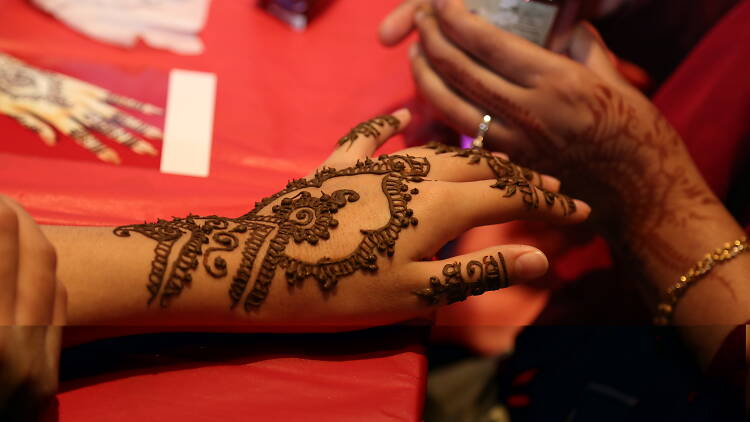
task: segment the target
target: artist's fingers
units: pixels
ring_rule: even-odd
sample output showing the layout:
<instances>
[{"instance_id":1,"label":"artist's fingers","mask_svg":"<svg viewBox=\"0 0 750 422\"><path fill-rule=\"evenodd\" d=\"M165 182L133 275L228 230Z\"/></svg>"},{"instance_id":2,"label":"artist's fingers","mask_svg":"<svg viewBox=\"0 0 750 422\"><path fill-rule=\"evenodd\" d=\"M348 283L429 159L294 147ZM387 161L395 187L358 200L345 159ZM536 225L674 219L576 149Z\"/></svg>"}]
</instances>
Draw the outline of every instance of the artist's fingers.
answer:
<instances>
[{"instance_id":1,"label":"artist's fingers","mask_svg":"<svg viewBox=\"0 0 750 422\"><path fill-rule=\"evenodd\" d=\"M18 218L19 251L18 256L18 272L15 302L15 322L20 325L46 325L51 323L55 301L57 255L54 248L41 231L38 226L22 207L13 202L6 202L15 212Z\"/></svg>"},{"instance_id":2,"label":"artist's fingers","mask_svg":"<svg viewBox=\"0 0 750 422\"><path fill-rule=\"evenodd\" d=\"M12 200L0 195L0 325L9 325L13 324L15 317L15 301L17 285L19 252L19 223L15 208L11 207L9 203Z\"/></svg>"},{"instance_id":3,"label":"artist's fingers","mask_svg":"<svg viewBox=\"0 0 750 422\"><path fill-rule=\"evenodd\" d=\"M486 20L467 11L461 0L446 0L444 1L435 1L435 13L441 29L447 38L508 80L526 87L534 86L539 77L558 67L563 58L533 43L511 33L498 28Z\"/></svg>"},{"instance_id":4,"label":"artist's fingers","mask_svg":"<svg viewBox=\"0 0 750 422\"><path fill-rule=\"evenodd\" d=\"M473 227L484 225L497 224L520 219L542 220L557 224L569 224L583 222L590 213L590 207L584 202L570 198L562 194L547 191L534 186L522 178L515 177L507 179L479 181L462 183L445 183L446 196L454 199L449 203L454 205L444 211L456 220L464 225L457 230L467 230Z\"/></svg>"},{"instance_id":5,"label":"artist's fingers","mask_svg":"<svg viewBox=\"0 0 750 422\"><path fill-rule=\"evenodd\" d=\"M158 150L150 143L133 135L121 127L103 120L99 120L91 125L94 129L121 144L131 149L135 152L139 154L154 155L158 155Z\"/></svg>"},{"instance_id":6,"label":"artist's fingers","mask_svg":"<svg viewBox=\"0 0 750 422\"><path fill-rule=\"evenodd\" d=\"M406 268L410 278L420 280L423 287L414 291L416 296L429 305L448 304L463 300L468 297L504 288L516 282L538 278L545 274L548 268L548 262L546 256L536 248L520 245L502 245L440 261L413 262Z\"/></svg>"},{"instance_id":7,"label":"artist's fingers","mask_svg":"<svg viewBox=\"0 0 750 422\"><path fill-rule=\"evenodd\" d=\"M452 90L434 70L417 44L413 44L410 53L412 72L418 91L436 110L442 117L445 122L459 132L471 136L475 135L484 115L482 111ZM493 121L485 137L509 141L518 137L516 130Z\"/></svg>"},{"instance_id":8,"label":"artist's fingers","mask_svg":"<svg viewBox=\"0 0 750 422\"><path fill-rule=\"evenodd\" d=\"M97 156L100 160L115 164L120 164L121 160L116 152L102 143L95 137L80 123L74 119L70 118L64 118L54 123L57 128L63 133L69 136L80 146Z\"/></svg>"},{"instance_id":9,"label":"artist's fingers","mask_svg":"<svg viewBox=\"0 0 750 422\"><path fill-rule=\"evenodd\" d=\"M424 11L419 11L416 17L417 26L420 36L420 43L424 53L432 67L448 85L452 87L475 104L488 109L499 109L497 96L494 92L502 92L503 102L523 103L528 94L527 90L488 69L476 61L445 38L439 27L434 15Z\"/></svg>"},{"instance_id":10,"label":"artist's fingers","mask_svg":"<svg viewBox=\"0 0 750 422\"><path fill-rule=\"evenodd\" d=\"M12 117L28 129L38 134L42 141L49 146L53 146L57 143L54 131L51 127L40 119L26 112L14 110L9 110L4 113Z\"/></svg>"},{"instance_id":11,"label":"artist's fingers","mask_svg":"<svg viewBox=\"0 0 750 422\"><path fill-rule=\"evenodd\" d=\"M414 27L414 16L418 8L430 0L405 0L386 16L381 23L379 27L378 34L379 39L382 44L388 46L393 46L399 43L410 34Z\"/></svg>"},{"instance_id":12,"label":"artist's fingers","mask_svg":"<svg viewBox=\"0 0 750 422\"><path fill-rule=\"evenodd\" d=\"M325 162L326 165L333 165L339 163L351 163L371 156L382 144L396 133L404 128L410 121L411 115L408 109L399 109L391 114L377 117L361 123L350 130L349 133L338 140L334 151Z\"/></svg>"},{"instance_id":13,"label":"artist's fingers","mask_svg":"<svg viewBox=\"0 0 750 422\"><path fill-rule=\"evenodd\" d=\"M127 97L107 92L105 97L101 99L107 102L115 105L130 108L138 111L142 113L151 115L156 114L163 114L163 109L159 107Z\"/></svg>"}]
</instances>

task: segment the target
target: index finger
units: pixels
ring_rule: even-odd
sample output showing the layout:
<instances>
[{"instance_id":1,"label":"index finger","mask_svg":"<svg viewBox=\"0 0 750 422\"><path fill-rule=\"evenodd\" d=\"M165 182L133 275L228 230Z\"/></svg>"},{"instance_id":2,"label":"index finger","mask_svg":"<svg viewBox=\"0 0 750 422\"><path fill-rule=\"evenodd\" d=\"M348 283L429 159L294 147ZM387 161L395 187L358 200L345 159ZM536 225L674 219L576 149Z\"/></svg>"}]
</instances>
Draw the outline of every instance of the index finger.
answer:
<instances>
[{"instance_id":1,"label":"index finger","mask_svg":"<svg viewBox=\"0 0 750 422\"><path fill-rule=\"evenodd\" d=\"M405 0L386 16L381 23L378 32L378 36L381 43L386 46L393 46L399 43L411 33L414 28L414 17L416 12L422 4L426 4L428 0Z\"/></svg>"},{"instance_id":2,"label":"index finger","mask_svg":"<svg viewBox=\"0 0 750 422\"><path fill-rule=\"evenodd\" d=\"M481 17L471 13L464 7L462 0L435 0L435 13L442 31L450 40L505 78L522 86L531 87L539 75L545 73L554 66L560 59L557 55L523 38L495 26Z\"/></svg>"}]
</instances>

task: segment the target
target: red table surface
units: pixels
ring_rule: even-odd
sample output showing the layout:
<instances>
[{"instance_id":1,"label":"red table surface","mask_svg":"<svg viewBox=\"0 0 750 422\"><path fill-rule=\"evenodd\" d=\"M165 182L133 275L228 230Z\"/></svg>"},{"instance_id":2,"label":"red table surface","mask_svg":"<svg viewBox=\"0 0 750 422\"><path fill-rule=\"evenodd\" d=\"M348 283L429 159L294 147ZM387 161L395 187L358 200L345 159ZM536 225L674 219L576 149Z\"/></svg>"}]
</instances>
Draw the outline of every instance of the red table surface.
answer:
<instances>
[{"instance_id":1,"label":"red table surface","mask_svg":"<svg viewBox=\"0 0 750 422\"><path fill-rule=\"evenodd\" d=\"M376 42L377 24L399 1L336 0L300 34L254 7L251 0L213 0L203 38L206 48L201 56L180 56L141 45L129 50L98 43L75 32L21 0L0 0L0 51L25 57L41 57L52 62L88 63L101 67L147 69L160 75L177 68L217 73L218 79L210 177L196 178L161 174L117 146L124 165L101 164L64 138L57 147L60 159L46 151L43 157L32 154L42 143L26 142L25 154L0 152L0 192L19 201L41 224L112 225L194 213L234 216L245 213L254 201L279 189L291 178L305 176L329 154L335 141L357 122L397 108L414 100L414 89L408 67L406 46L386 50ZM300 349L256 357L249 347L247 357L205 364L168 363L146 371L117 369L93 377L64 382L57 402L60 421L176 420L207 421L220 420L395 421L420 419L426 365L419 339L415 337L387 350L360 351L346 357L326 358L324 353L308 355ZM14 142L14 122L1 115L2 143ZM131 82L116 83L122 94L137 94L140 86ZM398 136L384 150L393 152L405 144Z\"/></svg>"}]
</instances>

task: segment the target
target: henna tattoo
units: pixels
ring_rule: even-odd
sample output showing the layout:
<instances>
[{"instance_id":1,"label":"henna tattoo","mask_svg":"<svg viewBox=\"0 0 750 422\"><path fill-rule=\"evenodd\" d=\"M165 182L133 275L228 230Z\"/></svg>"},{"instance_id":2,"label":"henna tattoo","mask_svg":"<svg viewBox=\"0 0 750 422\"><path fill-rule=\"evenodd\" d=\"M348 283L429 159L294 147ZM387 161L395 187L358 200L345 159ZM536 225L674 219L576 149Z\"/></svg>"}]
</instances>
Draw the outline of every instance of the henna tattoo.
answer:
<instances>
[{"instance_id":1,"label":"henna tattoo","mask_svg":"<svg viewBox=\"0 0 750 422\"><path fill-rule=\"evenodd\" d=\"M470 296L480 295L488 291L498 290L508 286L509 282L506 264L503 254L498 252L498 260L493 256L484 256L481 262L476 260L469 261L466 267L466 279L462 274L461 263L457 262L445 265L442 272L443 280L438 277L430 277L429 287L412 292L432 306L444 301L449 304L464 300Z\"/></svg>"},{"instance_id":2,"label":"henna tattoo","mask_svg":"<svg viewBox=\"0 0 750 422\"><path fill-rule=\"evenodd\" d=\"M563 211L563 215L573 214L576 210L575 202L569 197L565 195L545 190L541 185L541 176L529 169L517 165L506 159L494 155L486 150L478 148L465 149L449 146L435 142L430 142L424 147L435 150L436 154L454 153L454 156L468 158L468 164L477 165L484 161L496 177L496 183L490 187L506 191L503 197L513 197L516 193L520 193L523 201L528 209L535 209L539 207L541 193L547 206L552 207L558 200ZM538 181L536 187L532 184L534 180Z\"/></svg>"},{"instance_id":3,"label":"henna tattoo","mask_svg":"<svg viewBox=\"0 0 750 422\"><path fill-rule=\"evenodd\" d=\"M85 149L95 154L100 152L108 148L95 137L90 133L84 129L75 129L70 132L69 136L78 144Z\"/></svg>"},{"instance_id":4,"label":"henna tattoo","mask_svg":"<svg viewBox=\"0 0 750 422\"><path fill-rule=\"evenodd\" d=\"M382 129L386 124L389 125L395 129L399 128L400 124L399 120L391 115L382 115L361 123L356 126L346 135L337 141L337 144L340 148L348 143L347 150L351 147L356 139L360 136L376 138L381 135L379 129Z\"/></svg>"},{"instance_id":5,"label":"henna tattoo","mask_svg":"<svg viewBox=\"0 0 750 422\"><path fill-rule=\"evenodd\" d=\"M146 103L130 98L119 95L112 93L108 93L104 99L108 103L116 105L133 109L138 111L144 114L160 114L164 111L162 109L153 105Z\"/></svg>"},{"instance_id":6,"label":"henna tattoo","mask_svg":"<svg viewBox=\"0 0 750 422\"><path fill-rule=\"evenodd\" d=\"M73 104L66 100L62 92L62 81L59 76L52 73L29 68L25 63L6 55L0 53L0 92L15 100L43 100L59 106L68 107Z\"/></svg>"},{"instance_id":7,"label":"henna tattoo","mask_svg":"<svg viewBox=\"0 0 750 422\"><path fill-rule=\"evenodd\" d=\"M429 172L430 166L427 159L400 155L384 155L375 160L358 161L354 166L339 170L328 168L320 169L312 178L293 180L281 191L258 202L253 210L237 218L211 216L203 217L192 215L182 218L119 227L114 230L115 236L126 237L134 232L156 241L147 287L150 294L149 304L158 299L160 306L165 307L192 282L193 273L198 270L200 255L203 267L210 277L219 278L227 277L229 264L220 254L236 250L244 237L242 257L228 291L232 308L244 300L244 309L248 311L258 308L265 301L278 268L282 268L289 285L295 285L309 278L315 279L324 291L335 287L340 279L358 271L373 272L378 271L378 256L393 256L400 232L419 223L408 203L420 192L409 183L420 183ZM359 201L360 195L353 190L341 189L328 194L321 190L324 182L335 178L365 174L382 176L381 190L387 201L390 216L387 223L380 228L359 230L362 238L358 245L346 256L336 259L326 257L313 262L289 255L286 250L290 242L303 246L313 247L330 239L339 222L334 216L348 204ZM188 237L176 253L168 273L169 262L175 245L184 236ZM261 262L250 291L246 294L257 259ZM320 190L320 196L316 196L307 189ZM265 247L265 255L259 258Z\"/></svg>"},{"instance_id":8,"label":"henna tattoo","mask_svg":"<svg viewBox=\"0 0 750 422\"><path fill-rule=\"evenodd\" d=\"M229 294L231 302L231 307L235 307L241 299L244 292L249 281L255 260L266 238L274 229L274 227L260 224L252 224L250 227L250 235L247 239L242 254L242 259L236 274L230 287Z\"/></svg>"}]
</instances>

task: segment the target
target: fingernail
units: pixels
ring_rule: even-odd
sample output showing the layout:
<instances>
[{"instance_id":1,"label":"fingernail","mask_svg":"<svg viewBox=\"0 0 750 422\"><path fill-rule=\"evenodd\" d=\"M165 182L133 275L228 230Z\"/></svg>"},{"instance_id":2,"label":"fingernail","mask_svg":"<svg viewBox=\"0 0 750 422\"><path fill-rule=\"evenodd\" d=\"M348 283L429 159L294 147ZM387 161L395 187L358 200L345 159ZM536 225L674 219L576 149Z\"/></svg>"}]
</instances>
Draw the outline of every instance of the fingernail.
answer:
<instances>
[{"instance_id":1,"label":"fingernail","mask_svg":"<svg viewBox=\"0 0 750 422\"><path fill-rule=\"evenodd\" d=\"M433 5L434 3L434 7L438 9L442 9L446 6L447 2L447 0L434 0Z\"/></svg>"},{"instance_id":2,"label":"fingernail","mask_svg":"<svg viewBox=\"0 0 750 422\"><path fill-rule=\"evenodd\" d=\"M546 273L548 268L548 262L546 257L541 251L535 251L533 252L529 252L522 255L517 258L514 265L514 272L516 277L520 279L534 279L540 277Z\"/></svg>"}]
</instances>

